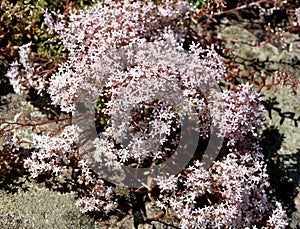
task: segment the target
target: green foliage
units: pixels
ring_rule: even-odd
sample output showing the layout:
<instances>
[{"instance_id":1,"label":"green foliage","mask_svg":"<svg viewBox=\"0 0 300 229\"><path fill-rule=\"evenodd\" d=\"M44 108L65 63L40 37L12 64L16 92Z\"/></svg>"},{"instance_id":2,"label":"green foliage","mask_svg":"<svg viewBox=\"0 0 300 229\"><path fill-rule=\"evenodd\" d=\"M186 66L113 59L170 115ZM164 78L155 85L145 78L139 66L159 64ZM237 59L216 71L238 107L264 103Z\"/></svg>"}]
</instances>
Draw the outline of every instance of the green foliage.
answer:
<instances>
[{"instance_id":1,"label":"green foliage","mask_svg":"<svg viewBox=\"0 0 300 229\"><path fill-rule=\"evenodd\" d=\"M103 97L99 97L96 101L96 105L95 110L96 108L95 117L95 125L98 132L103 132L107 127L108 122L109 120L109 116L108 116L103 113L103 109L105 108L105 103L107 99L108 98Z\"/></svg>"},{"instance_id":2,"label":"green foliage","mask_svg":"<svg viewBox=\"0 0 300 229\"><path fill-rule=\"evenodd\" d=\"M54 37L47 32L47 27L43 20L43 14L46 9L50 11L66 11L69 7L82 8L91 5L93 1L77 0L72 1L48 0L21 0L15 1L3 0L0 5L0 35L0 58L9 60L16 59L18 55L17 52L19 46L27 43L32 42L32 50L42 56L47 57L63 56L62 49L58 42L50 42L50 39ZM55 63L57 60L53 59Z\"/></svg>"},{"instance_id":3,"label":"green foliage","mask_svg":"<svg viewBox=\"0 0 300 229\"><path fill-rule=\"evenodd\" d=\"M214 1L212 0L188 0L186 1L194 5L195 7L200 8L207 5L208 3L212 3Z\"/></svg>"}]
</instances>

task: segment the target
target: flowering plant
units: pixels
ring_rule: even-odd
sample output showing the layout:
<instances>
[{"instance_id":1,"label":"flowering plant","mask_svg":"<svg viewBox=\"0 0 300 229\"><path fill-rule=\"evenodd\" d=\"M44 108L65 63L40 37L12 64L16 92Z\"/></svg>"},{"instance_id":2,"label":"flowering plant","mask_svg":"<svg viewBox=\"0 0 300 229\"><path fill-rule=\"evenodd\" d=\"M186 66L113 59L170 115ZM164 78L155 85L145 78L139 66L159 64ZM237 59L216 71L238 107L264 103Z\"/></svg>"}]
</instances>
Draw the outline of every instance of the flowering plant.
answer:
<instances>
[{"instance_id":1,"label":"flowering plant","mask_svg":"<svg viewBox=\"0 0 300 229\"><path fill-rule=\"evenodd\" d=\"M250 227L283 228L288 222L279 202L274 209L268 202L266 189L269 185L259 142L259 132L263 125L263 119L259 94L253 90L249 83L242 83L230 90L222 89L218 84L226 75L225 65L213 47L204 48L195 43L185 44L187 29L182 26L191 13L192 5L182 1L162 1L159 5L149 1L121 1L105 0L83 10L72 10L68 18L57 12L45 12L45 21L49 28L49 32L59 40L67 54L66 61L59 63L56 72L49 77L37 77L29 43L20 48L20 61L12 64L7 74L16 93L27 92L31 87L49 94L53 105L59 106L62 112L69 113L73 120L63 126L56 135L34 134L32 143L36 148L23 163L34 178L41 174L50 173L57 176L67 173L69 167L73 167L79 186L79 197L76 203L82 212L103 211L107 214L118 206L112 183L129 186L133 192L142 192L148 195L154 204L161 208L167 217L169 207L173 209L183 228L241 228ZM94 122L96 116L106 117L104 126L98 133ZM121 182L114 177L118 172L125 173ZM196 135L196 142L192 141L192 148L189 142ZM101 99L100 107L94 101ZM140 175L132 175L132 170ZM173 156L179 160L173 160Z\"/></svg>"}]
</instances>

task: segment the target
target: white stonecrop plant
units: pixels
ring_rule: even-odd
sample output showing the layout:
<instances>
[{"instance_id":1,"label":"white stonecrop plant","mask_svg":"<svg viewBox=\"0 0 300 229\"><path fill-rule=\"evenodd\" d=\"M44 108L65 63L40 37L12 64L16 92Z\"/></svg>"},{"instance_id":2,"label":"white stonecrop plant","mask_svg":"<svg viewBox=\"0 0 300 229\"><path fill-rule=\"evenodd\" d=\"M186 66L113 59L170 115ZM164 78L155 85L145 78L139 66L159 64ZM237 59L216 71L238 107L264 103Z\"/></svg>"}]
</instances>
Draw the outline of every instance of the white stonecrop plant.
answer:
<instances>
[{"instance_id":1,"label":"white stonecrop plant","mask_svg":"<svg viewBox=\"0 0 300 229\"><path fill-rule=\"evenodd\" d=\"M109 117L107 127L93 145L107 165L115 166L116 161L121 164L132 160L141 165L145 158L162 159L166 155L162 148L171 133L179 129L184 116L199 120L200 136L208 140L212 125L219 127L219 136L224 136L225 140L218 159L206 170L201 162L196 160L179 174L172 174L158 180L160 195L156 202L162 209L173 208L181 220L181 228L237 228L248 227L257 228L264 220L266 228L283 228L286 223L285 213L280 206L272 213L272 209L268 204L265 189L268 185L266 170L261 152L257 144L259 131L262 126L262 115L259 106L259 95L253 91L249 84L242 84L234 91L219 91L212 89L208 96L202 93L211 82L218 82L226 72L219 56L212 49L205 49L193 44L187 52L182 46L185 31L179 25L179 18L186 19L192 6L182 1L164 1L156 6L152 1L122 1L104 0L87 9L71 12L68 18L58 13L46 13L45 20L51 33L57 36L68 53L68 60L61 64L55 74L44 82L45 88L50 95L54 105L59 105L62 111L69 112L75 111L77 97L84 91L93 91L101 97L107 98L102 112ZM58 175L64 172L72 158L76 157L75 144L79 137L73 131L76 126L66 127L58 137L35 136L36 150L25 162L25 167L29 169L33 177L48 171ZM79 183L89 186L76 203L83 212L101 210L108 212L116 207L112 190L88 168L88 164L83 160L78 160L77 170L80 170ZM8 74L17 93L26 88L18 86L17 64L13 64ZM121 144L128 135L132 137L127 147ZM26 61L22 60L21 64L31 66ZM178 140L172 144L176 148Z\"/></svg>"}]
</instances>

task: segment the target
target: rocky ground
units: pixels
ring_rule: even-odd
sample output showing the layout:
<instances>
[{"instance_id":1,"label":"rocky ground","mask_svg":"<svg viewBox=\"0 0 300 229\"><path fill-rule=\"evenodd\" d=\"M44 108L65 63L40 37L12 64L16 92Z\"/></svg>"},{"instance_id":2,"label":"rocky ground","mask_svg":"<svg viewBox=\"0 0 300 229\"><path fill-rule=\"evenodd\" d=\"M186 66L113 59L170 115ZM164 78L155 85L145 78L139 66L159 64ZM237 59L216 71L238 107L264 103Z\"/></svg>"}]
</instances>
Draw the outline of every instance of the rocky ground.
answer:
<instances>
[{"instance_id":1,"label":"rocky ground","mask_svg":"<svg viewBox=\"0 0 300 229\"><path fill-rule=\"evenodd\" d=\"M263 100L264 116L266 117L265 124L265 129L262 135L262 146L266 155L271 187L270 194L273 198L282 202L289 215L290 223L289 228L300 228L300 213L299 209L300 185L300 102L299 98L300 92L300 88L297 89L297 95L292 95L290 87L280 87L276 90L264 88L261 92ZM255 69L262 75L282 69L287 71L297 79L300 80L300 40L299 34L284 33L282 38L285 42L287 46L282 47L275 43L270 43L260 46L252 46L259 38L262 31L260 28L254 28L246 22L236 25L226 22L219 27L218 36L228 41L226 45L228 48L235 47L236 61L248 71ZM238 40L243 43L230 42L230 40Z\"/></svg>"}]
</instances>

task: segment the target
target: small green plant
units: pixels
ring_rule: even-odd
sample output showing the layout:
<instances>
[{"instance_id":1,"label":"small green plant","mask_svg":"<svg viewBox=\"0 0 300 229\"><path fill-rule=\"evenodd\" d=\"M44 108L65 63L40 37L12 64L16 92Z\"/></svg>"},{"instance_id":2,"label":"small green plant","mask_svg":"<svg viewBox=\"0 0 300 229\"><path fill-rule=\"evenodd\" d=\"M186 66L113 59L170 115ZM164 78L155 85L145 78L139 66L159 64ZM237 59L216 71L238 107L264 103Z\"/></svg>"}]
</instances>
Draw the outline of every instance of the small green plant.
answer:
<instances>
[{"instance_id":1,"label":"small green plant","mask_svg":"<svg viewBox=\"0 0 300 229\"><path fill-rule=\"evenodd\" d=\"M68 12L67 9L71 7L78 8L82 8L91 5L93 1L74 0L76 1L67 1L63 2L58 0L51 1L43 0L34 0L14 1L2 0L0 6L0 52L0 59L5 59L8 61L16 60L18 57L18 50L21 45L29 43L32 43L31 47L33 52L36 53L35 58L37 62L41 62L43 68L52 68L56 63L60 62L62 57L66 56L66 52L63 52L62 47L58 42L53 42L54 36L48 33L43 17L45 10L52 11Z\"/></svg>"},{"instance_id":2,"label":"small green plant","mask_svg":"<svg viewBox=\"0 0 300 229\"><path fill-rule=\"evenodd\" d=\"M187 1L195 6L195 7L200 8L207 5L208 4L214 2L213 0L187 0Z\"/></svg>"}]
</instances>

